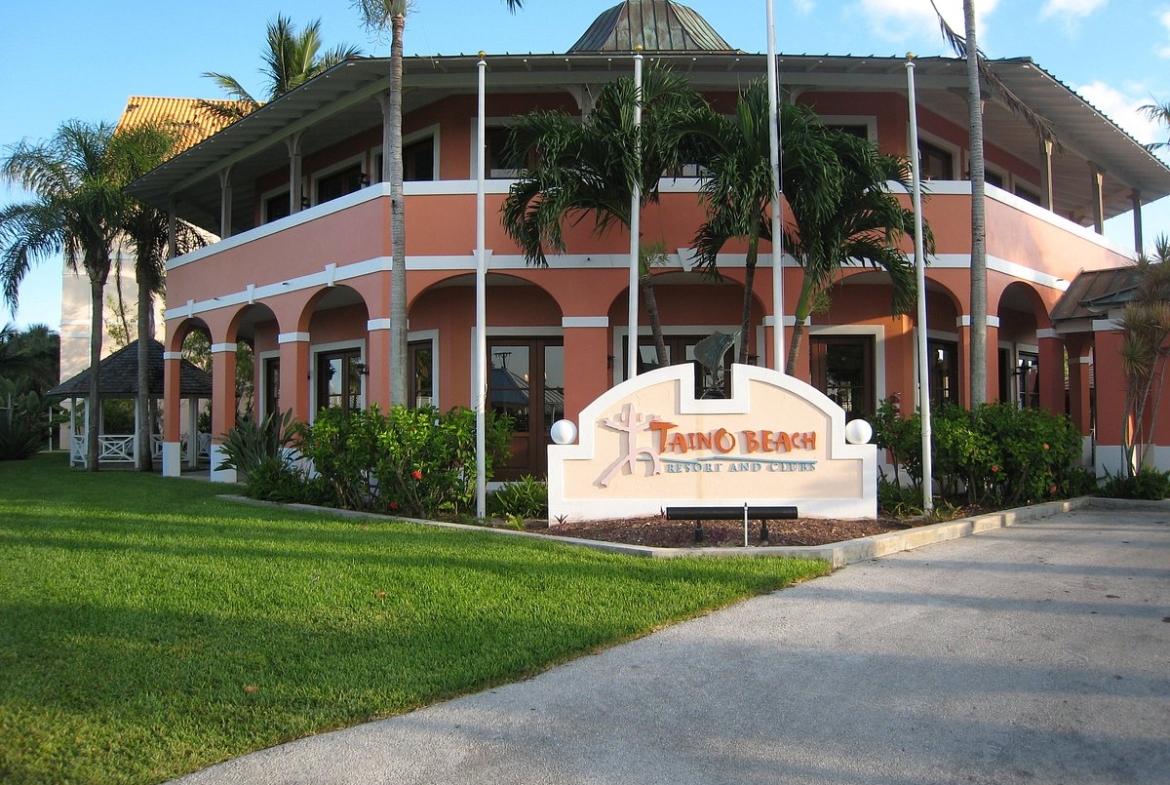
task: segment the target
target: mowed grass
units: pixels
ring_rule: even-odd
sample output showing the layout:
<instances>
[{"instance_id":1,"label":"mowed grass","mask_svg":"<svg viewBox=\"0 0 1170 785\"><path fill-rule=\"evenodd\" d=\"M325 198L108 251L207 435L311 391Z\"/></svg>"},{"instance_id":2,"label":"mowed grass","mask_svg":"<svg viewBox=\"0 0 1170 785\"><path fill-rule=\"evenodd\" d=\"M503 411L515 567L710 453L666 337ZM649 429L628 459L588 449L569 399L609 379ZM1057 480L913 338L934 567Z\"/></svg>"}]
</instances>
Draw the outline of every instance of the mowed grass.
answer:
<instances>
[{"instance_id":1,"label":"mowed grass","mask_svg":"<svg viewBox=\"0 0 1170 785\"><path fill-rule=\"evenodd\" d=\"M302 736L394 714L541 671L554 664L744 598L828 571L824 563L777 559L639 559L511 537L253 507L215 498L225 487L118 471L90 474L68 469L62 455L0 463L0 781L9 785L69 783L155 783L241 754Z\"/></svg>"}]
</instances>

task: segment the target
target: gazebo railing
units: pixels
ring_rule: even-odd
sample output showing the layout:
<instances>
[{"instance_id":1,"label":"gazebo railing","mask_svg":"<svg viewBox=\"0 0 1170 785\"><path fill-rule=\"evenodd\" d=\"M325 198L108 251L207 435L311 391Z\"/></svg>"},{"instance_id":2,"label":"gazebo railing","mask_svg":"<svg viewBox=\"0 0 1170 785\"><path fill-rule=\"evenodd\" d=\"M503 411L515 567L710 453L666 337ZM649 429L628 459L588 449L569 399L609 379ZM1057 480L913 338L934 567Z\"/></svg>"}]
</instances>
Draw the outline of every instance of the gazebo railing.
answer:
<instances>
[{"instance_id":1,"label":"gazebo railing","mask_svg":"<svg viewBox=\"0 0 1170 785\"><path fill-rule=\"evenodd\" d=\"M101 434L99 438L99 462L122 463L133 463L135 459L135 438L133 434ZM88 462L87 437L83 435L72 435L70 442L70 465L86 467ZM207 433L198 433L196 459L208 459L210 454L211 435ZM163 440L160 434L151 434L151 459L162 460ZM189 442L188 434L184 433L180 435L181 454L187 455Z\"/></svg>"}]
</instances>

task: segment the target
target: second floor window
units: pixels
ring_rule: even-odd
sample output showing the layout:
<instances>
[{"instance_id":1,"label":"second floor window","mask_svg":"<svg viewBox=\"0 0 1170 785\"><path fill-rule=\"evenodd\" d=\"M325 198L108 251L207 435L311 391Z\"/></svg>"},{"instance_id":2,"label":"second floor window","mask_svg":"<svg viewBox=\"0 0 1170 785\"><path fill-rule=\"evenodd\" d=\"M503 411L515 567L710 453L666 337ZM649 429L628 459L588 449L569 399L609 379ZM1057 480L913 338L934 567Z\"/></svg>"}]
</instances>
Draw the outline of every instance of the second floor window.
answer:
<instances>
[{"instance_id":1,"label":"second floor window","mask_svg":"<svg viewBox=\"0 0 1170 785\"><path fill-rule=\"evenodd\" d=\"M926 141L919 140L919 147L921 174L922 180L950 180L954 178L954 157L951 153Z\"/></svg>"},{"instance_id":2,"label":"second floor window","mask_svg":"<svg viewBox=\"0 0 1170 785\"><path fill-rule=\"evenodd\" d=\"M350 167L318 179L316 186L316 203L320 204L356 191L363 187L364 176L359 163Z\"/></svg>"}]
</instances>

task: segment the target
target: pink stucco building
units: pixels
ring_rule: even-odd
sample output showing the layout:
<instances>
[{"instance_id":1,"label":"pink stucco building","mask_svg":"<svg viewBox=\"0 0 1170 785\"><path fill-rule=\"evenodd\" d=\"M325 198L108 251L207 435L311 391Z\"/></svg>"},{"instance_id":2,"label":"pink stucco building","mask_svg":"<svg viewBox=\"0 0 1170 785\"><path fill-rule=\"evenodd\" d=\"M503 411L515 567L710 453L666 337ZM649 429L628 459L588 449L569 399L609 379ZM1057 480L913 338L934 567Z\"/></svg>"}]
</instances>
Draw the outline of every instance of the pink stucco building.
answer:
<instances>
[{"instance_id":1,"label":"pink stucco building","mask_svg":"<svg viewBox=\"0 0 1170 785\"><path fill-rule=\"evenodd\" d=\"M389 403L390 188L380 180L389 61L370 58L343 63L176 157L133 185L132 192L223 238L169 263L166 318L169 379L176 377L181 343L192 329L209 333L214 357L213 431L216 439L233 424L235 344L245 341L255 350L257 403L261 412L290 409L304 421L322 407ZM1123 383L1113 361L1118 335L1111 313L1057 307L1081 272L1122 268L1134 255L1101 235L1106 218L1133 212L1136 248L1141 246L1141 205L1170 194L1170 169L1042 67L1025 58L989 62L1004 84L1051 126L1060 145L1047 144L988 90L986 104L989 397L1069 412L1086 437L1086 456L1103 469L1119 466ZM689 9L661 0L645 0L608 10L568 53L487 57L487 328L490 405L519 415L509 476L544 473L548 428L558 417L571 417L625 376L628 237L619 230L599 239L586 224L569 233L567 254L551 257L549 268L531 268L500 226L499 209L514 173L495 164L509 117L540 107L586 114L599 85L629 71L632 45L678 71L718 105L731 106L739 89L765 73L766 57L734 50ZM477 56L411 57L405 62L404 124L411 401L470 406L473 386ZM968 402L970 202L965 64L949 57L916 60L921 161L930 194L924 209L937 241L927 283L932 399ZM797 375L837 398L852 416L870 415L881 399L896 392L913 401L916 319L890 316L889 284L878 272L852 269L836 285L829 310L815 315ZM664 180L661 203L640 216L644 240L665 242L670 262L655 271L655 286L673 362L684 361L696 342L715 330L737 333L742 300L743 248L729 247L719 263L727 279L716 286L690 270L689 244L703 215L696 178ZM809 105L830 125L847 126L889 152L907 154L910 123L902 58L783 55L779 65L785 100ZM794 259L785 263L787 304L774 304L767 246L754 287L754 325L745 339L757 364L770 364L776 326L788 326L798 286ZM177 388L167 391L164 472L178 472ZM1157 461L1170 469L1170 417L1157 424ZM655 24L630 25L631 4Z\"/></svg>"}]
</instances>

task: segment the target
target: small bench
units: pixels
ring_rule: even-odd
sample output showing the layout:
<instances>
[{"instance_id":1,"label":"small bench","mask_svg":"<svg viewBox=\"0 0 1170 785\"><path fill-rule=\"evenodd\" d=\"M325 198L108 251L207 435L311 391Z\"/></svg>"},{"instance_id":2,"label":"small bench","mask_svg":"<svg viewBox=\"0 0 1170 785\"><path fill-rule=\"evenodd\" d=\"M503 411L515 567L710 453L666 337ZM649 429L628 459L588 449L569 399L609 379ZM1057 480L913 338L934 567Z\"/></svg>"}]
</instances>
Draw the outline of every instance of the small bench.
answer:
<instances>
[{"instance_id":1,"label":"small bench","mask_svg":"<svg viewBox=\"0 0 1170 785\"><path fill-rule=\"evenodd\" d=\"M666 507L665 512L667 520L695 520L695 542L701 542L705 536L702 526L702 520L744 520L744 546L748 547L748 520L765 521L761 529L761 541L767 541L766 520L789 520L798 518L798 508L794 506L753 506L745 504L741 507L721 506Z\"/></svg>"}]
</instances>

